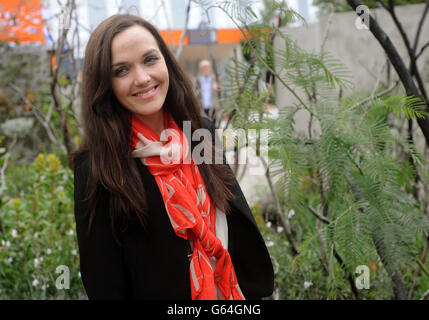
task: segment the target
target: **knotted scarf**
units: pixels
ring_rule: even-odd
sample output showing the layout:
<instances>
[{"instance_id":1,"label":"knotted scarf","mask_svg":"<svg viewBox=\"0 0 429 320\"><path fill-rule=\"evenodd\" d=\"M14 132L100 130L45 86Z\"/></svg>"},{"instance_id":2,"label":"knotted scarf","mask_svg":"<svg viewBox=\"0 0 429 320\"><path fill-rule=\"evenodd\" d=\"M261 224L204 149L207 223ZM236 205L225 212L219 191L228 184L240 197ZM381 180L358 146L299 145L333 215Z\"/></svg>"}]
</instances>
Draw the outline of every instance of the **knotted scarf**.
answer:
<instances>
[{"instance_id":1,"label":"knotted scarf","mask_svg":"<svg viewBox=\"0 0 429 320\"><path fill-rule=\"evenodd\" d=\"M217 298L224 299L243 300L244 298L239 286L228 250L224 248L220 240L216 236L215 224L216 214L216 208L206 190L205 183L197 166L190 155L188 140L164 107L164 130L160 136L143 122L133 115L131 116L133 157L138 157L154 177L161 193L168 216L176 235L191 242L193 250L190 265L191 296L193 300L213 300ZM216 257L216 266L214 271L210 262L210 257ZM223 296L216 295L220 291Z\"/></svg>"}]
</instances>

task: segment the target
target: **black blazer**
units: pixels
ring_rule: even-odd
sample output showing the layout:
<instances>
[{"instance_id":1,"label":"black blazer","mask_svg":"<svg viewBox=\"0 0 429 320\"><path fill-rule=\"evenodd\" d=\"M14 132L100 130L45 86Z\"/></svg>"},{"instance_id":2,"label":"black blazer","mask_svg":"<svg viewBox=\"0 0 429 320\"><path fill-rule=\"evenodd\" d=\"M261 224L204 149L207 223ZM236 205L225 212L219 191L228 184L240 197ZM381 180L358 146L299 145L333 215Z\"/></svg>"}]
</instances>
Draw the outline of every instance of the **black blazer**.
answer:
<instances>
[{"instance_id":1,"label":"black blazer","mask_svg":"<svg viewBox=\"0 0 429 320\"><path fill-rule=\"evenodd\" d=\"M175 234L167 215L161 195L155 180L139 159L135 159L144 185L150 211L147 221L149 225L146 233L138 223L131 224L125 232L120 234L120 245L116 242L112 233L109 213L107 189L101 192L97 201L95 216L89 233L87 233L89 218L84 216L85 206L82 201L87 194L85 190L90 168L88 152L76 153L74 164L75 210L76 227L80 258L80 269L82 281L89 299L191 299L188 255L189 251L189 242ZM229 202L232 208L231 213L227 214L228 234L228 248L240 287L246 299L258 299L272 295L274 279L273 268L269 254L247 202L236 179L234 184L230 189L237 197ZM205 119L204 125L214 132L214 127Z\"/></svg>"}]
</instances>

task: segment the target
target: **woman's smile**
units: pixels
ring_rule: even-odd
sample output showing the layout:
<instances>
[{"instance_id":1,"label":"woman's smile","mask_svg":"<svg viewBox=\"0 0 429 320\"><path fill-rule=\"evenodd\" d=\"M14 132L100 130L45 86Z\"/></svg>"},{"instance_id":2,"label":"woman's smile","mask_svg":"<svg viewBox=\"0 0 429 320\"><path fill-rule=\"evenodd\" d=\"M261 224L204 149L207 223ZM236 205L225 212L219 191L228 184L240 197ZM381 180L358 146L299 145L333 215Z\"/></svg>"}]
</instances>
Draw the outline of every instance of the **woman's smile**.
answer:
<instances>
[{"instance_id":1,"label":"woman's smile","mask_svg":"<svg viewBox=\"0 0 429 320\"><path fill-rule=\"evenodd\" d=\"M143 90L138 91L137 93L133 94L133 96L140 100L148 100L152 98L156 95L158 91L159 85L154 85L156 86L151 86L150 88Z\"/></svg>"}]
</instances>

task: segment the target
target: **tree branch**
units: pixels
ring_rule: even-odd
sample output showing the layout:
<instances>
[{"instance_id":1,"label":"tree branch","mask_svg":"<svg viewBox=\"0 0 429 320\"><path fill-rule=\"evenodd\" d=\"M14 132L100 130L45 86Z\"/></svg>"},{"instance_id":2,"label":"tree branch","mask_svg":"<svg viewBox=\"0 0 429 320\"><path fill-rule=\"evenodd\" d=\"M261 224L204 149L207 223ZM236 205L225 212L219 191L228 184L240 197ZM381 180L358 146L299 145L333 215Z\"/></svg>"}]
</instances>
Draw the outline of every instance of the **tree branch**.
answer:
<instances>
[{"instance_id":1,"label":"tree branch","mask_svg":"<svg viewBox=\"0 0 429 320\"><path fill-rule=\"evenodd\" d=\"M335 248L335 244L333 247L333 252L334 256L342 269L345 273L348 281L350 285L352 293L355 297L356 299L359 298L359 293L356 287L354 280L352 276L345 267L344 262L342 258L339 254ZM312 214L320 221L328 225L328 227L332 226L331 222L328 218L323 216L311 207L307 205L307 207Z\"/></svg>"},{"instance_id":2,"label":"tree branch","mask_svg":"<svg viewBox=\"0 0 429 320\"><path fill-rule=\"evenodd\" d=\"M263 164L265 169L265 173L270 189L271 192L274 198L276 206L276 212L282 226L283 226L284 232L292 248L292 251L294 255L298 255L299 253L292 236L292 234L288 218L285 218L282 211L279 199L273 185L269 171L268 165L267 164L263 158L264 157L260 157L261 161Z\"/></svg>"},{"instance_id":3,"label":"tree branch","mask_svg":"<svg viewBox=\"0 0 429 320\"><path fill-rule=\"evenodd\" d=\"M374 36L383 48L396 71L405 89L407 95L417 97L423 100L421 95L413 80L411 75L409 71L406 67L401 57L388 36L384 31L378 24L376 20L370 15L370 21L369 26L370 30ZM417 121L420 127L425 138L427 144L429 145L429 116L424 118L418 118ZM356 9L361 3L356 0L346 0L352 9L356 11ZM427 101L424 102L427 104Z\"/></svg>"},{"instance_id":4,"label":"tree branch","mask_svg":"<svg viewBox=\"0 0 429 320\"><path fill-rule=\"evenodd\" d=\"M49 138L53 144L59 147L63 152L67 152L63 144L61 144L58 138L55 133L55 131L51 126L49 122L49 119L42 114L37 107L30 102L18 87L11 83L9 85L21 98L25 103L26 105L30 106L31 109L33 113L36 118L45 129L46 132Z\"/></svg>"},{"instance_id":5,"label":"tree branch","mask_svg":"<svg viewBox=\"0 0 429 320\"><path fill-rule=\"evenodd\" d=\"M428 296L429 298L429 290L427 290L423 295L420 300L425 300Z\"/></svg>"},{"instance_id":6,"label":"tree branch","mask_svg":"<svg viewBox=\"0 0 429 320\"><path fill-rule=\"evenodd\" d=\"M67 157L69 161L69 166L71 166L71 160L69 156L73 151L73 147L71 142L67 120L67 115L64 111L62 106L60 97L58 95L58 82L59 72L61 64L63 57L64 43L66 42L67 36L69 30L69 26L63 25L62 30L59 37L58 45L55 52L56 61L53 72L53 79L51 85L51 93L53 101L54 106L58 114L60 122L61 129L63 134L64 145L65 145ZM75 0L68 0L64 10L68 17L64 17L67 21L71 21L72 14L75 7Z\"/></svg>"},{"instance_id":7,"label":"tree branch","mask_svg":"<svg viewBox=\"0 0 429 320\"><path fill-rule=\"evenodd\" d=\"M322 222L328 225L332 223L331 222L328 218L321 215L315 210L312 207L308 206L307 207L312 214Z\"/></svg>"},{"instance_id":8,"label":"tree branch","mask_svg":"<svg viewBox=\"0 0 429 320\"><path fill-rule=\"evenodd\" d=\"M8 161L11 155L10 151L12 150L15 145L17 141L17 137L15 136L12 141L8 149L10 149L9 150L4 157L4 161L1 169L0 170L0 179L1 183L0 190L0 194L1 196L6 189L7 189L6 184L6 177L5 172L8 165Z\"/></svg>"},{"instance_id":9,"label":"tree branch","mask_svg":"<svg viewBox=\"0 0 429 320\"><path fill-rule=\"evenodd\" d=\"M395 12L394 2L393 0L389 2L389 8L387 9L399 31L402 38L406 47L408 54L410 58L410 65L409 69L411 77L415 76L421 93L426 102L428 101L426 92L423 81L417 67L415 53L415 49L411 47L411 45L407 35L404 29ZM426 16L423 13L422 20ZM418 43L418 38L416 38L416 39ZM423 22L421 19L421 23Z\"/></svg>"},{"instance_id":10,"label":"tree branch","mask_svg":"<svg viewBox=\"0 0 429 320\"><path fill-rule=\"evenodd\" d=\"M424 22L426 16L429 10L429 0L426 3L426 5L420 20L419 23L418 28L414 42L413 49L414 53L415 53L417 49L420 36L421 32ZM417 61L417 57L416 55L416 59Z\"/></svg>"},{"instance_id":11,"label":"tree branch","mask_svg":"<svg viewBox=\"0 0 429 320\"><path fill-rule=\"evenodd\" d=\"M191 3L192 0L188 0L188 4L186 10L185 24L183 32L182 32L178 47L175 53L175 57L177 61L180 57L184 47L184 41L188 31L188 25L189 17L190 13Z\"/></svg>"},{"instance_id":12,"label":"tree branch","mask_svg":"<svg viewBox=\"0 0 429 320\"><path fill-rule=\"evenodd\" d=\"M416 56L416 60L420 57L424 50L429 46L429 42L427 43L421 48L419 52Z\"/></svg>"},{"instance_id":13,"label":"tree branch","mask_svg":"<svg viewBox=\"0 0 429 320\"><path fill-rule=\"evenodd\" d=\"M379 98L387 94L392 91L398 86L399 82L400 81L396 81L391 87L387 89L372 97L372 96L369 97L357 103L351 107L350 106L350 110L356 108L369 102L372 100Z\"/></svg>"}]
</instances>

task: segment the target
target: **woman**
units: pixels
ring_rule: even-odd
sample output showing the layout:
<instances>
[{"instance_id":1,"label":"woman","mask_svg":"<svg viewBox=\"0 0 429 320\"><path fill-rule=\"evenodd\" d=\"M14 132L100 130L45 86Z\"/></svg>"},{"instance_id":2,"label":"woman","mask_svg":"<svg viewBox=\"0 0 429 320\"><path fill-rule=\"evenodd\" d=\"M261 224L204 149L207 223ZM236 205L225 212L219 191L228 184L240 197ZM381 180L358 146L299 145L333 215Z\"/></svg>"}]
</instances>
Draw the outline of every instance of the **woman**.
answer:
<instances>
[{"instance_id":1,"label":"woman","mask_svg":"<svg viewBox=\"0 0 429 320\"><path fill-rule=\"evenodd\" d=\"M82 97L82 112L84 132L84 144L74 156L75 182L75 213L82 280L89 299L258 299L273 294L273 269L267 249L241 190L228 165L219 164L195 163L194 155L206 159L214 159L214 142L203 140L212 147L195 153L200 141L193 141L196 131L208 126L214 138L214 129L208 120L200 117L200 108L188 80L159 34L153 26L141 18L131 15L114 15L100 24L92 34L87 45L82 73L83 88ZM190 123L191 136L187 137L183 132L185 123Z\"/></svg>"}]
</instances>

